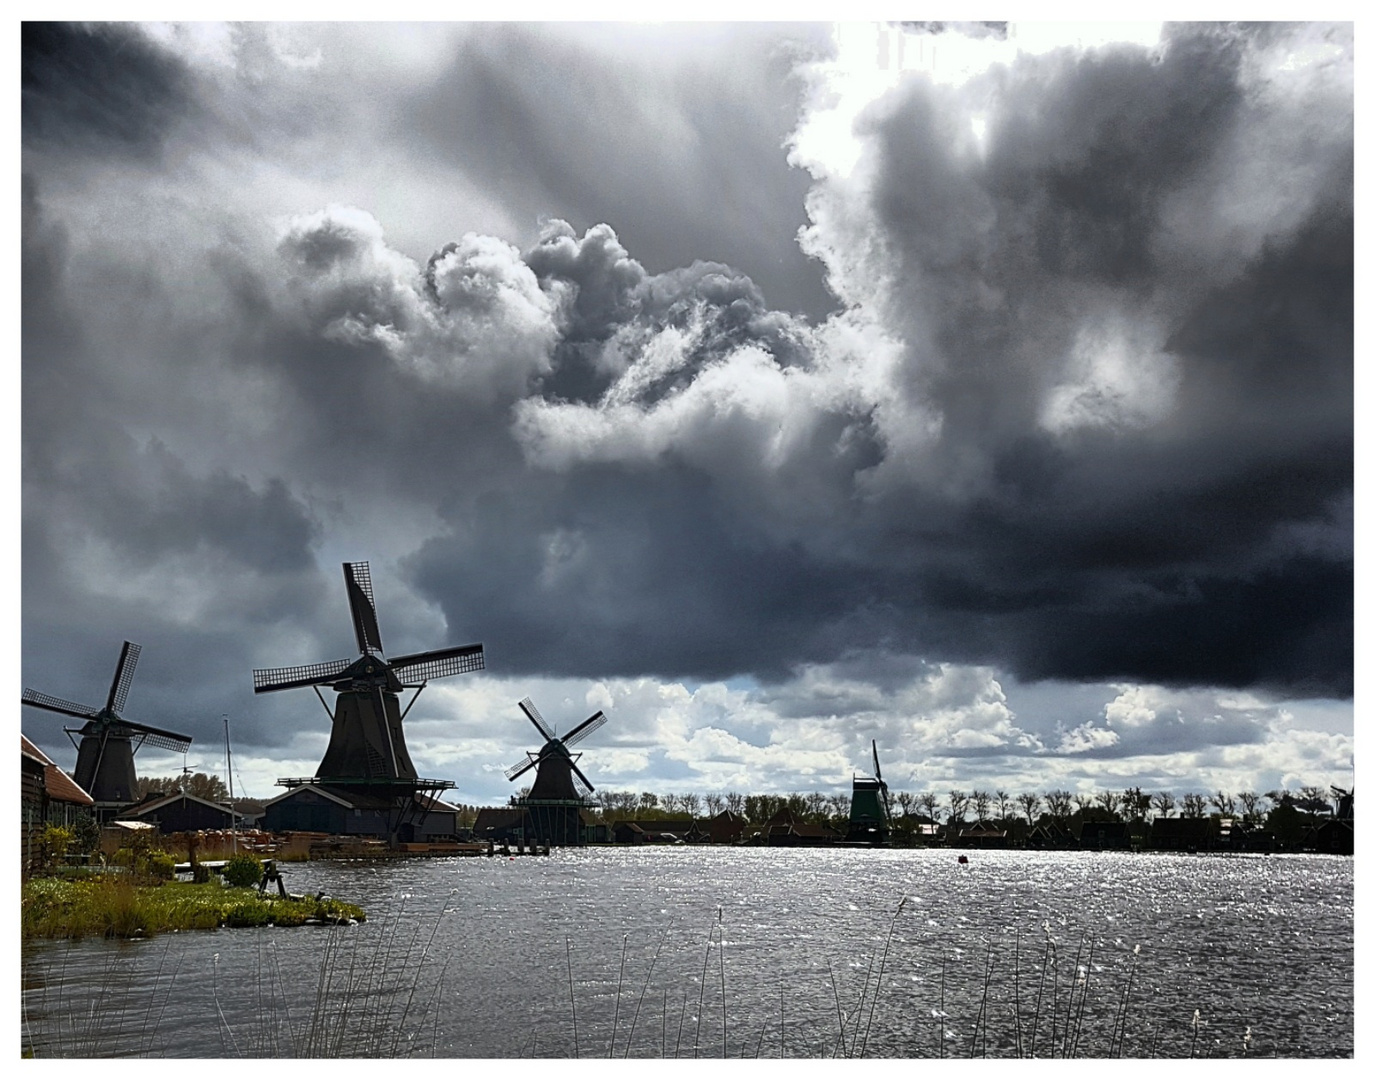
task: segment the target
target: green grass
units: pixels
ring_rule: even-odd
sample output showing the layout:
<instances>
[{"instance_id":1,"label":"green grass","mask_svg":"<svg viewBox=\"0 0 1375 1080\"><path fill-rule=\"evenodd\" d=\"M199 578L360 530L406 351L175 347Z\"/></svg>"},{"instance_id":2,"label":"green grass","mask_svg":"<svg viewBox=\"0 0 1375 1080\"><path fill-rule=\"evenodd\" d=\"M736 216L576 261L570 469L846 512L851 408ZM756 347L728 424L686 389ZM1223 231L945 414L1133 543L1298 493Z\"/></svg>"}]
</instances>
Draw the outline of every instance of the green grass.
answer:
<instances>
[{"instance_id":1,"label":"green grass","mask_svg":"<svg viewBox=\"0 0 1375 1080\"><path fill-rule=\"evenodd\" d=\"M270 925L298 926L310 921L335 922L366 919L361 908L331 898L294 900L259 895L255 889L179 882L138 883L121 874L81 879L37 878L23 883L22 932L23 938L141 937L169 931Z\"/></svg>"}]
</instances>

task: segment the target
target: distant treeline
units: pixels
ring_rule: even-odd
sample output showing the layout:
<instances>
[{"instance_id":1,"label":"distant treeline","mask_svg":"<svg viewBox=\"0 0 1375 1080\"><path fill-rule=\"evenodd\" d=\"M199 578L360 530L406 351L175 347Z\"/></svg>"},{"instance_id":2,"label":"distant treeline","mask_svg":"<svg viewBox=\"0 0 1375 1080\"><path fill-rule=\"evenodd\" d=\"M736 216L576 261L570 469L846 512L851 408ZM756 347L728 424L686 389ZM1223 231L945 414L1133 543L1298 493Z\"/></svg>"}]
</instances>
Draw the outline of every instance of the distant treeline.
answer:
<instances>
[{"instance_id":1,"label":"distant treeline","mask_svg":"<svg viewBox=\"0 0 1375 1080\"><path fill-rule=\"evenodd\" d=\"M943 824L949 828L971 823L1001 826L1019 822L1032 826L1049 822L1063 826L1086 821L1128 822L1165 817L1203 818L1215 813L1252 827L1262 827L1272 812L1335 815L1342 792L1306 785L1297 791L1282 789L1259 794L1248 790L1234 795L1220 790L1210 794L1189 791L1176 797L1171 791L1151 792L1139 787L1085 794L1056 789L1041 793L951 789L948 793L895 791L890 794L893 825ZM849 820L850 794L805 793L746 795L737 792L666 794L608 790L595 792L591 799L606 821L714 817L726 810L753 824L762 824L785 808L800 820L835 825ZM463 807L475 816L477 807Z\"/></svg>"}]
</instances>

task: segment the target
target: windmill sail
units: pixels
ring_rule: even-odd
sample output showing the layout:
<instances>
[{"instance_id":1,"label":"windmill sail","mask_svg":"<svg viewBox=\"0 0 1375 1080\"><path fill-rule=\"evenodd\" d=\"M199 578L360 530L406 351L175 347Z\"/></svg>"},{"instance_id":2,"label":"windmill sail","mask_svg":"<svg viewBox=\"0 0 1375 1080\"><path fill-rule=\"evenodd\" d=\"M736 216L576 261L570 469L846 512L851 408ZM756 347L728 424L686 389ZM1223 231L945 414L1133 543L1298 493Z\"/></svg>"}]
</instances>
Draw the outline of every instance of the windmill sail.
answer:
<instances>
[{"instance_id":1,"label":"windmill sail","mask_svg":"<svg viewBox=\"0 0 1375 1080\"><path fill-rule=\"evenodd\" d=\"M185 753L192 743L191 737L170 730L125 719L121 714L126 702L141 649L137 643L124 641L103 709L82 705L25 688L20 696L22 704L86 721L79 729L65 728L77 746L77 763L72 778L99 804L127 804L135 799L137 785L134 754L146 744L177 753Z\"/></svg>"},{"instance_id":2,"label":"windmill sail","mask_svg":"<svg viewBox=\"0 0 1375 1080\"><path fill-rule=\"evenodd\" d=\"M482 644L464 645L405 655L389 661L384 656L368 562L342 564L350 615L359 654L357 658L288 667L253 670L255 694L307 687L331 686L337 693L330 742L313 780L338 784L404 784L420 780L405 744L398 693L406 687L422 687L431 680L482 669L484 664Z\"/></svg>"}]
</instances>

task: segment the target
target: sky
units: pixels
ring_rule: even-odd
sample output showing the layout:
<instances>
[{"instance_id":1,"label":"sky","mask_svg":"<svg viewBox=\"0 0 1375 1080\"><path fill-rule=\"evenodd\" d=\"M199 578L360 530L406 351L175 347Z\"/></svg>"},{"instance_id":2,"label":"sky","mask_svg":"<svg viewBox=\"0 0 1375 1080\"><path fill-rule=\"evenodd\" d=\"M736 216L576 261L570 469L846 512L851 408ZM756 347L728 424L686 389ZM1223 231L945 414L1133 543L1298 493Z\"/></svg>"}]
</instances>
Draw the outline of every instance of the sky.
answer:
<instances>
[{"instance_id":1,"label":"sky","mask_svg":"<svg viewBox=\"0 0 1375 1080\"><path fill-rule=\"evenodd\" d=\"M341 562L369 561L388 654L483 642L487 669L430 684L405 718L407 744L421 776L455 781L454 801L496 805L515 792L503 772L540 742L516 704L528 695L560 732L602 708L611 720L581 745L580 768L600 790L846 793L875 741L892 790L1236 791L1353 783L1353 32L1350 24L268 24L26 25L21 36L22 685L72 701L102 703L124 639L143 646L124 716L194 736L187 756L141 750L141 774L223 770L227 717L237 793L272 798L277 778L312 775L328 741L329 718L309 689L254 696L250 671L355 656ZM22 731L67 768L76 758L57 715L23 708Z\"/></svg>"}]
</instances>

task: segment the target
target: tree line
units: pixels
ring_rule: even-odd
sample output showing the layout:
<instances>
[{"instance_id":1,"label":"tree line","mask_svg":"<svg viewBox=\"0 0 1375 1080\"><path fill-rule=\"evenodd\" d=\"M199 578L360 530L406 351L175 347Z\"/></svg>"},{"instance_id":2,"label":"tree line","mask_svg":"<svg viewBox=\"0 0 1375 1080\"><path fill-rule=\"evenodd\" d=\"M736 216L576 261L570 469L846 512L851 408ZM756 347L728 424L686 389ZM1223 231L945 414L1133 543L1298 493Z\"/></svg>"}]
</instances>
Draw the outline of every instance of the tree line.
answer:
<instances>
[{"instance_id":1,"label":"tree line","mask_svg":"<svg viewBox=\"0 0 1375 1080\"><path fill-rule=\"evenodd\" d=\"M952 789L945 793L897 791L889 795L894 824L972 825L1005 826L1018 821L1030 826L1048 822L1064 825L1074 821L1148 821L1158 817L1204 818L1213 814L1259 828L1273 809L1285 808L1318 815L1335 813L1337 792L1315 786L1267 791L1263 794L1248 790L1232 794L1225 791L1175 793L1169 790L1149 791L1137 785L1119 791L1073 792L1061 789L1013 794L1003 789ZM849 819L851 795L822 792L750 795L734 791L699 794L602 790L591 797L604 818L609 820L713 817L726 810L753 824L762 824L785 808L800 820L832 824Z\"/></svg>"}]
</instances>

